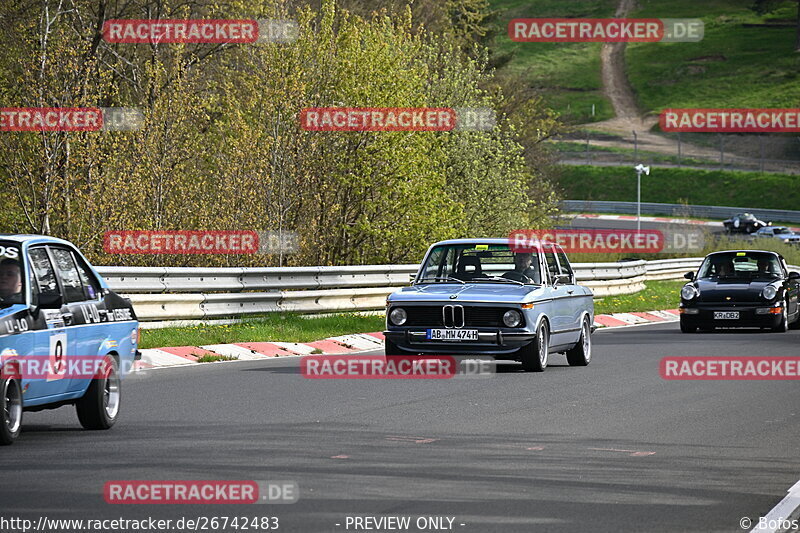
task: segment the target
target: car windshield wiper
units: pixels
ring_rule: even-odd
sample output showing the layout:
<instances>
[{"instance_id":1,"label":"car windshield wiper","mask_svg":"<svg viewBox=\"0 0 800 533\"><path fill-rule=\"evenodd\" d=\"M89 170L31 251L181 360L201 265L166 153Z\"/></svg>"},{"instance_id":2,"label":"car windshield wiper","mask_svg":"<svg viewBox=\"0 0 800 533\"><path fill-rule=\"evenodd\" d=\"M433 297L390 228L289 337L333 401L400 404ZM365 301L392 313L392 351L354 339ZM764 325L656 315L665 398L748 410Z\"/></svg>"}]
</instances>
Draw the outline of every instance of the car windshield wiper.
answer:
<instances>
[{"instance_id":1,"label":"car windshield wiper","mask_svg":"<svg viewBox=\"0 0 800 533\"><path fill-rule=\"evenodd\" d=\"M472 281L479 281L483 279L497 281L508 282L518 284L523 286L527 284L520 281L502 277L500 276L486 276L481 278L476 278Z\"/></svg>"},{"instance_id":2,"label":"car windshield wiper","mask_svg":"<svg viewBox=\"0 0 800 533\"><path fill-rule=\"evenodd\" d=\"M420 281L424 282L429 280L440 281L454 281L463 284L467 283L466 282L457 278L446 276L448 277L440 277L424 278Z\"/></svg>"}]
</instances>

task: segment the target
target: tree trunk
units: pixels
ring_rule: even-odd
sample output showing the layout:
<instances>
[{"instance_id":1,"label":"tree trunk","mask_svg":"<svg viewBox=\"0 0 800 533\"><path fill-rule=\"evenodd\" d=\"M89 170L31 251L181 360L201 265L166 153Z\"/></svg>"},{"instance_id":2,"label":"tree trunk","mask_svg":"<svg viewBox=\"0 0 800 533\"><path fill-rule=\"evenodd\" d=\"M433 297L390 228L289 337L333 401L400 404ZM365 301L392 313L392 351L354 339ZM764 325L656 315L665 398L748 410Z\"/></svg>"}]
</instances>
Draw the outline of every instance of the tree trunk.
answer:
<instances>
[{"instance_id":1,"label":"tree trunk","mask_svg":"<svg viewBox=\"0 0 800 533\"><path fill-rule=\"evenodd\" d=\"M797 32L796 37L795 50L800 53L800 0L798 0L798 5L797 26Z\"/></svg>"}]
</instances>

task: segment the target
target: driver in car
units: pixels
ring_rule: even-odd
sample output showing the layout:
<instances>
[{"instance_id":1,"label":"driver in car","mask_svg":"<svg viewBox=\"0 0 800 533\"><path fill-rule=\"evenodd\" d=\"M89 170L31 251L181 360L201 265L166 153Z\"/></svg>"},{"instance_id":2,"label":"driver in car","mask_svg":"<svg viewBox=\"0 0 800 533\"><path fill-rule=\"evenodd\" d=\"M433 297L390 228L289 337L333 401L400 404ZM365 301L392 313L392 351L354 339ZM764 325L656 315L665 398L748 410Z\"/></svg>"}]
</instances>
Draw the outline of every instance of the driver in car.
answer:
<instances>
[{"instance_id":1,"label":"driver in car","mask_svg":"<svg viewBox=\"0 0 800 533\"><path fill-rule=\"evenodd\" d=\"M19 262L12 259L7 258L0 261L0 300L6 303L22 303L22 283L21 266Z\"/></svg>"},{"instance_id":2,"label":"driver in car","mask_svg":"<svg viewBox=\"0 0 800 533\"><path fill-rule=\"evenodd\" d=\"M757 263L758 267L758 272L759 276L773 276L776 274L773 270L773 266L771 261L767 257L763 257L758 259Z\"/></svg>"},{"instance_id":3,"label":"driver in car","mask_svg":"<svg viewBox=\"0 0 800 533\"><path fill-rule=\"evenodd\" d=\"M532 264L533 254L526 252L519 252L514 254L515 269L504 273L502 277L519 281L531 281L538 283L539 276L536 268L531 268Z\"/></svg>"}]
</instances>

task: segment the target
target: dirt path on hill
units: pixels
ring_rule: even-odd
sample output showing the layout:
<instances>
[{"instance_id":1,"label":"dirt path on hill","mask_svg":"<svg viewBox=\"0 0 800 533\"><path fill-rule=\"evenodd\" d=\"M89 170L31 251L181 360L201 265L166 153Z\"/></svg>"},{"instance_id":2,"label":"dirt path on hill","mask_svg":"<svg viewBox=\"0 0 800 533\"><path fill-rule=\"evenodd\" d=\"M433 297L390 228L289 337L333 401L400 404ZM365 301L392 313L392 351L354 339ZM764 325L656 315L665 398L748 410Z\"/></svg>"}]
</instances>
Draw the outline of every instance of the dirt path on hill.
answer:
<instances>
[{"instance_id":1,"label":"dirt path on hill","mask_svg":"<svg viewBox=\"0 0 800 533\"><path fill-rule=\"evenodd\" d=\"M639 150L676 155L678 150L675 141L649 131L658 121L658 117L642 117L636 101L635 93L628 79L626 71L625 52L628 43L620 42L618 43L604 43L601 50L601 72L604 94L610 101L614 110L615 118L599 122L584 124L582 128L597 130L622 138L618 140L590 141L590 143L599 146L623 148L633 148L634 138L633 131L636 131ZM719 159L718 150L683 143L682 154L687 157L695 157L709 159ZM615 14L615 18L626 18L636 8L636 0L620 0Z\"/></svg>"}]
</instances>

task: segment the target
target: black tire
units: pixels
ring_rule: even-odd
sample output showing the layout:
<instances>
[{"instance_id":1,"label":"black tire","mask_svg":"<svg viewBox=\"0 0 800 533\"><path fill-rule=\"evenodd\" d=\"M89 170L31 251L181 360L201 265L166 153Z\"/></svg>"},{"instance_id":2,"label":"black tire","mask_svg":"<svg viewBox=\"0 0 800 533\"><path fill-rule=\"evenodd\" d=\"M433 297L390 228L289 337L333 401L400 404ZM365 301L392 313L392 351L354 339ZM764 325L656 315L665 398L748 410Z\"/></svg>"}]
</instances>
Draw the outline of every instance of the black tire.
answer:
<instances>
[{"instance_id":1,"label":"black tire","mask_svg":"<svg viewBox=\"0 0 800 533\"><path fill-rule=\"evenodd\" d=\"M106 430L113 426L119 415L121 395L121 381L116 360L112 357L107 357L102 369L92 381L83 397L76 402L76 410L80 423L85 429L94 430Z\"/></svg>"},{"instance_id":2,"label":"black tire","mask_svg":"<svg viewBox=\"0 0 800 533\"><path fill-rule=\"evenodd\" d=\"M771 329L773 332L786 333L789 329L787 307L787 303L785 300L783 303L783 310L781 316L781 323L777 326Z\"/></svg>"},{"instance_id":3,"label":"black tire","mask_svg":"<svg viewBox=\"0 0 800 533\"><path fill-rule=\"evenodd\" d=\"M0 406L3 417L2 424L0 424L0 445L12 445L20 434L23 414L22 392L20 381L16 379L9 378L0 380Z\"/></svg>"},{"instance_id":4,"label":"black tire","mask_svg":"<svg viewBox=\"0 0 800 533\"><path fill-rule=\"evenodd\" d=\"M403 352L399 348L396 343L393 342L386 337L384 342L385 350L385 356L396 356L403 355Z\"/></svg>"},{"instance_id":5,"label":"black tire","mask_svg":"<svg viewBox=\"0 0 800 533\"><path fill-rule=\"evenodd\" d=\"M535 340L529 344L520 349L519 352L521 359L523 370L527 372L543 372L547 366L549 355L549 331L546 320L542 320L537 332Z\"/></svg>"},{"instance_id":6,"label":"black tire","mask_svg":"<svg viewBox=\"0 0 800 533\"><path fill-rule=\"evenodd\" d=\"M800 313L798 313L798 314L795 321L789 324L789 329L794 330L800 329Z\"/></svg>"},{"instance_id":7,"label":"black tire","mask_svg":"<svg viewBox=\"0 0 800 533\"><path fill-rule=\"evenodd\" d=\"M587 366L591 361L591 354L592 350L591 339L591 326L588 318L585 318L581 327L581 335L577 344L572 348L566 352L566 357L570 366Z\"/></svg>"},{"instance_id":8,"label":"black tire","mask_svg":"<svg viewBox=\"0 0 800 533\"><path fill-rule=\"evenodd\" d=\"M691 326L687 324L682 321L680 321L680 329L682 333L695 333L697 329L697 327L695 326Z\"/></svg>"}]
</instances>

